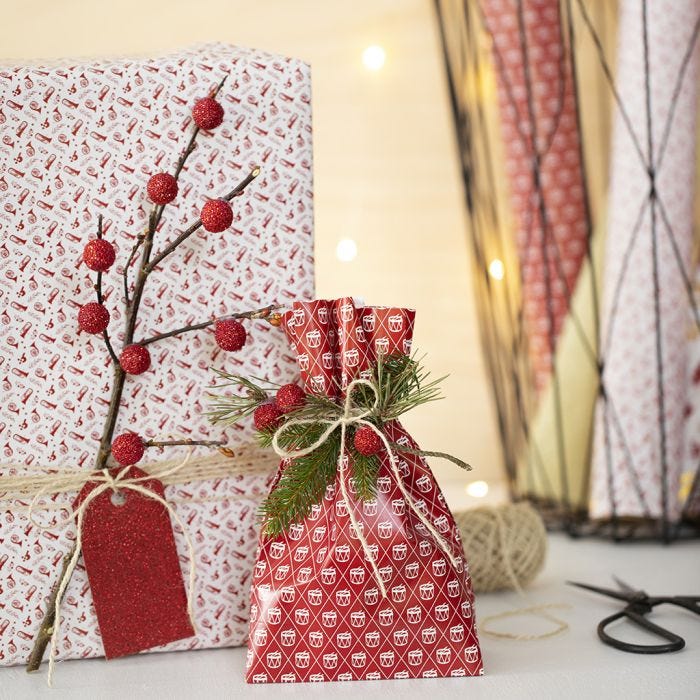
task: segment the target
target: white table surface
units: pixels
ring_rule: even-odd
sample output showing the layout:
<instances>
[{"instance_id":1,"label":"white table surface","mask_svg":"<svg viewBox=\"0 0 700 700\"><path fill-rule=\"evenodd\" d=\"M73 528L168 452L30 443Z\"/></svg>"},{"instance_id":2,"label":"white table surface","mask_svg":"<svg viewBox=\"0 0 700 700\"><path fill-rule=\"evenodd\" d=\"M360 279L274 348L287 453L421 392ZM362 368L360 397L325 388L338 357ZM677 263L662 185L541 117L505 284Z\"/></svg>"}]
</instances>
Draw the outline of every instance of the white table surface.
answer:
<instances>
[{"instance_id":1,"label":"white table surface","mask_svg":"<svg viewBox=\"0 0 700 700\"><path fill-rule=\"evenodd\" d=\"M700 594L700 542L684 542L667 546L652 544L616 544L594 540L573 541L562 535L552 535L546 570L522 598L514 592L477 596L478 619L510 609L543 603L569 603L572 607L557 613L571 625L568 631L550 639L524 642L481 637L487 675L477 678L248 686L243 682L245 650L232 649L141 655L107 662L102 659L60 662L52 691L46 687L46 666L37 674L27 675L22 667L0 669L0 699L13 700L38 697L101 700L161 699L220 698L321 698L332 692L339 699L372 698L423 698L432 693L448 697L481 698L560 698L671 699L700 698L700 617L668 607L654 614L656 620L686 638L686 648L678 653L646 656L629 654L602 645L594 632L599 619L617 610L616 602L563 585L566 578L607 586L613 573L632 584L643 586L651 594ZM500 629L542 631L546 628L538 620L521 618L490 623Z\"/></svg>"}]
</instances>

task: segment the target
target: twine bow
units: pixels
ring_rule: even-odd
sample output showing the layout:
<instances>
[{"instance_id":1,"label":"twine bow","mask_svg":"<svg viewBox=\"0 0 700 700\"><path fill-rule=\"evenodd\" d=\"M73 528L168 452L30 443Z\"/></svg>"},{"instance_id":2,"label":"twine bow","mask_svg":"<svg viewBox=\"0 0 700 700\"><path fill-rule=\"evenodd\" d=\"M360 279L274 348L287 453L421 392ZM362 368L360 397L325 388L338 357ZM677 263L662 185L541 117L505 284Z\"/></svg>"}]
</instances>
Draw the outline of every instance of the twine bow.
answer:
<instances>
[{"instance_id":1,"label":"twine bow","mask_svg":"<svg viewBox=\"0 0 700 700\"><path fill-rule=\"evenodd\" d=\"M49 668L47 682L50 688L52 684L59 638L61 601L80 556L82 541L82 528L84 517L92 501L110 488L115 494L121 489L130 490L152 499L161 504L176 521L182 530L187 544L189 568L187 599L187 610L192 626L196 634L196 628L193 611L193 601L195 577L196 572L194 550L191 538L184 523L175 510L164 498L139 483L154 478L149 475L133 478L124 478L131 466L126 466L113 477L108 469L102 469L91 474L89 481L97 484L76 509L64 520L51 526L45 526L34 519L34 511L38 506L38 499L47 491L44 489L35 494L28 508L28 518L34 526L42 530L46 530L64 526L77 516L75 549L59 581L55 602L55 614L50 643ZM191 449L184 460L163 474L172 474L185 467L193 451Z\"/></svg>"},{"instance_id":2,"label":"twine bow","mask_svg":"<svg viewBox=\"0 0 700 700\"><path fill-rule=\"evenodd\" d=\"M345 444L348 426L367 426L375 432L383 444L389 459L391 469L399 488L409 507L435 539L454 567L459 563L448 544L417 506L404 484L391 443L380 429L367 418L378 408L379 394L375 385L366 379L355 379L347 386L342 415L335 419L317 419L291 418L275 431L272 440L272 446L277 455L284 459L295 459L309 454L325 443L332 433L339 427L341 428L340 449L337 464L340 475L340 483L341 493L353 528L362 546L366 559L369 561L383 597L387 598L387 592L375 558L353 511L346 487L346 475L348 463ZM304 448L287 450L279 446L279 439L287 427L294 425L315 424L326 423L327 427L316 441ZM359 409L353 404L352 393L357 386L369 386L374 396L373 406L366 409Z\"/></svg>"}]
</instances>

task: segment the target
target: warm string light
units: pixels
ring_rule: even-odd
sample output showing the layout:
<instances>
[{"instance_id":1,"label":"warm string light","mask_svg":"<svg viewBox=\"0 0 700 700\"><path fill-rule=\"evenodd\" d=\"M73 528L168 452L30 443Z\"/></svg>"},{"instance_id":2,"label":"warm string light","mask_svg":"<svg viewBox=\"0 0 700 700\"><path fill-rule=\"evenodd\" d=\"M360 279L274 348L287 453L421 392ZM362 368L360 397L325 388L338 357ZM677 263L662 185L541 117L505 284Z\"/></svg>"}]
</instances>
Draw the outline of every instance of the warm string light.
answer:
<instances>
[{"instance_id":1,"label":"warm string light","mask_svg":"<svg viewBox=\"0 0 700 700\"><path fill-rule=\"evenodd\" d=\"M505 273L504 264L501 259L496 258L491 261L488 268L489 275L494 279L499 281L503 279Z\"/></svg>"},{"instance_id":2,"label":"warm string light","mask_svg":"<svg viewBox=\"0 0 700 700\"><path fill-rule=\"evenodd\" d=\"M383 67L386 59L386 54L383 48L377 45L371 45L365 49L362 55L362 60L364 65L368 70L377 71Z\"/></svg>"},{"instance_id":3,"label":"warm string light","mask_svg":"<svg viewBox=\"0 0 700 700\"><path fill-rule=\"evenodd\" d=\"M357 255L357 243L352 239L346 239L348 238L339 240L336 249L336 255L339 260L343 262L351 262Z\"/></svg>"},{"instance_id":4,"label":"warm string light","mask_svg":"<svg viewBox=\"0 0 700 700\"><path fill-rule=\"evenodd\" d=\"M489 489L488 483L482 480L478 480L470 483L466 486L465 490L468 495L475 498L483 498L487 496Z\"/></svg>"}]
</instances>

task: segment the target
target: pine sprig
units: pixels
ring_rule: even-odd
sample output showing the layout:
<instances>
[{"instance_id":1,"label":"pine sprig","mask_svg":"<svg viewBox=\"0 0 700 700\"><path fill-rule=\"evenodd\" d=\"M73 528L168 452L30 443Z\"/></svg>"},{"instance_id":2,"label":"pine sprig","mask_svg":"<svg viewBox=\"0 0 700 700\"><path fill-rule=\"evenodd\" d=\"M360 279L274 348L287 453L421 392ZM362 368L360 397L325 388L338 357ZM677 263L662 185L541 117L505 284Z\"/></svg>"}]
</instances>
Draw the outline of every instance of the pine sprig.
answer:
<instances>
[{"instance_id":1,"label":"pine sprig","mask_svg":"<svg viewBox=\"0 0 700 700\"><path fill-rule=\"evenodd\" d=\"M336 430L312 453L292 460L284 470L278 483L260 507L259 512L264 521L263 531L268 536L274 537L286 531L292 523L301 522L310 512L313 505L319 503L324 496L327 486L334 483L336 472L336 466L340 449L340 431ZM308 430L308 440L317 440L327 426L318 424ZM301 447L292 442L289 447Z\"/></svg>"},{"instance_id":2,"label":"pine sprig","mask_svg":"<svg viewBox=\"0 0 700 700\"><path fill-rule=\"evenodd\" d=\"M372 416L379 425L396 419L401 415L422 404L442 399L440 387L446 376L430 380L430 373L421 363L422 358L411 357L401 354L379 355L373 374L373 382L378 393L377 407ZM366 386L360 385L353 393L353 397L358 405L368 408L373 406L375 399L374 393Z\"/></svg>"},{"instance_id":3,"label":"pine sprig","mask_svg":"<svg viewBox=\"0 0 700 700\"><path fill-rule=\"evenodd\" d=\"M323 443L310 453L293 459L284 469L278 483L261 506L259 512L264 522L263 532L268 536L276 536L286 531L291 524L302 521L322 498L328 485L334 483L341 446L340 439L341 429L339 424ZM420 359L398 354L379 357L370 379L377 393L364 383L355 387L352 394L351 415L356 417L367 412L363 419L372 423L382 432L384 425L417 406L442 398L439 386L445 377L430 380L430 374L422 365ZM344 406L329 397L316 394L307 394L304 405L284 415L281 420L277 441L279 446L286 451L302 450L315 444L332 423L343 416ZM258 406L272 399L279 385L255 377L249 378L218 371L220 382L211 388L234 391L223 394L211 394L209 417L214 423L233 424L253 414ZM375 497L377 477L381 464L380 455L364 456L354 449L353 441L354 429L351 425L347 432L345 449L350 459L350 472L358 500L366 501ZM257 431L258 442L264 447L272 447L274 430ZM425 453L415 450L416 455ZM439 456L443 453L429 453Z\"/></svg>"},{"instance_id":4,"label":"pine sprig","mask_svg":"<svg viewBox=\"0 0 700 700\"><path fill-rule=\"evenodd\" d=\"M352 448L351 453L352 477L358 499L362 501L367 501L373 499L376 494L377 479L381 463L380 459L377 455L365 456ZM348 443L352 443L351 437L347 438Z\"/></svg>"},{"instance_id":5,"label":"pine sprig","mask_svg":"<svg viewBox=\"0 0 700 700\"><path fill-rule=\"evenodd\" d=\"M258 406L269 399L269 392L278 386L268 381L255 378L248 378L238 375L233 375L220 370L214 370L222 381L213 385L210 389L223 390L233 389L236 393L218 394L209 393L210 403L210 409L207 414L213 424L231 425L252 414Z\"/></svg>"}]
</instances>

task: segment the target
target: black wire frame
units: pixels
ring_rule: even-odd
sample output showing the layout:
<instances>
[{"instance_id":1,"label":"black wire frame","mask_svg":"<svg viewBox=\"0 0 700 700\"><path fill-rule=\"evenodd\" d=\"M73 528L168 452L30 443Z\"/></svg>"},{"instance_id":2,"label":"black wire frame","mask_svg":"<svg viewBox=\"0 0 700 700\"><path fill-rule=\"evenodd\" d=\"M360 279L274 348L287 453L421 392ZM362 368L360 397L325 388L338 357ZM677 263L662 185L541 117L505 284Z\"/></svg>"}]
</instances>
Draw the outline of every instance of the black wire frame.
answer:
<instances>
[{"instance_id":1,"label":"black wire frame","mask_svg":"<svg viewBox=\"0 0 700 700\"><path fill-rule=\"evenodd\" d=\"M598 535L615 539L672 539L700 534L700 464L679 522L671 522L667 511L668 461L664 407L663 349L660 330L658 262L655 255L659 235L668 235L698 329L700 317L690 274L682 258L655 181L669 138L677 98L700 31L699 14L674 87L673 102L656 151L651 139L647 0L641 5L646 82L647 148L642 147L615 84L613 74L591 11L584 0L558 0L562 41L559 76L561 101L565 76L570 73L578 110L580 106L576 63L577 31L581 28L592 40L600 65L602 79L634 143L649 180L648 195L641 204L630 242L630 253L646 213L650 211L654 252L654 283L656 291L656 351L663 514L652 519L613 397L606 393L604 363L607 347L600 342L600 308L592 247L593 224L589 202L585 196L586 226L586 261L591 269L590 299L594 316L594 338L588 338L570 303L570 315L587 360L595 369L598 380L598 402L602 408L602 422L612 514L606 521L592 521L585 506L585 494L569 494L559 378L554 365L551 369L560 490L552 488L538 446L531 438L531 418L535 401L531 371L527 359L527 333L519 291L522 280L510 284L494 283L487 268L492 257L503 259L510 234L501 218L496 197L496 177L484 86L479 79L486 60L500 61L494 42L493 60L485 52L482 39L491 32L481 6L486 0L434 0L464 185L474 285L483 355L492 386L503 461L512 500L530 499L539 507L550 527L563 529L573 535ZM611 448L613 436L621 443L636 496L646 517L638 519L620 518L615 505ZM569 302L574 291L566 288L557 241L548 229L545 196L537 197L543 229L543 247L551 247L559 281ZM535 192L541 187L538 166L556 131L556 120L550 137L539 152L535 144L536 124L530 123L529 135L519 134L532 156L532 182ZM528 83L526 34L522 17L527 0L512 0L518 16L524 74ZM519 472L523 469L530 487L537 480L546 497L532 495L536 489L519 486ZM613 310L617 304L626 270L624 266L613 294ZM586 184L585 157L580 139L581 180ZM590 481L583 479L582 488L587 492ZM550 307L548 320L550 332L553 326ZM580 110L577 114L581 134Z\"/></svg>"}]
</instances>

